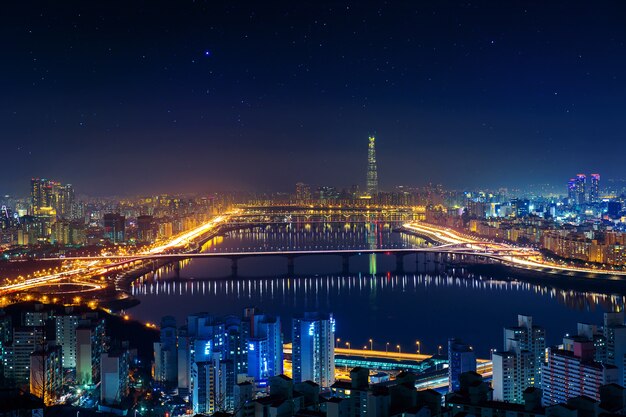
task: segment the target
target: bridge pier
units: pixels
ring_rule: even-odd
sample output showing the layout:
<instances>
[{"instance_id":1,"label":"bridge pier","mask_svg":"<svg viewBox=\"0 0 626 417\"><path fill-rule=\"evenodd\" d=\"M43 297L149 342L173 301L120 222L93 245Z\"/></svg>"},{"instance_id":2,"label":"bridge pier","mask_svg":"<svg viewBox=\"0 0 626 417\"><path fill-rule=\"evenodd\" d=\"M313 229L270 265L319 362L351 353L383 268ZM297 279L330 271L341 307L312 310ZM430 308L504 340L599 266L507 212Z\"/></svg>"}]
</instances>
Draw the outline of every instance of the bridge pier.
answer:
<instances>
[{"instance_id":1,"label":"bridge pier","mask_svg":"<svg viewBox=\"0 0 626 417\"><path fill-rule=\"evenodd\" d=\"M175 276L178 280L180 278L181 262L182 261L178 260L174 262L174 268Z\"/></svg>"},{"instance_id":2,"label":"bridge pier","mask_svg":"<svg viewBox=\"0 0 626 417\"><path fill-rule=\"evenodd\" d=\"M350 257L351 256L343 254L345 255L342 255L342 274L345 275L349 275L350 271L349 264Z\"/></svg>"},{"instance_id":3,"label":"bridge pier","mask_svg":"<svg viewBox=\"0 0 626 417\"><path fill-rule=\"evenodd\" d=\"M396 266L395 270L396 274L400 274L404 273L404 255L399 253L396 253Z\"/></svg>"},{"instance_id":4,"label":"bridge pier","mask_svg":"<svg viewBox=\"0 0 626 417\"><path fill-rule=\"evenodd\" d=\"M293 277L295 268L294 267L294 257L292 256L287 256L287 274Z\"/></svg>"},{"instance_id":5,"label":"bridge pier","mask_svg":"<svg viewBox=\"0 0 626 417\"><path fill-rule=\"evenodd\" d=\"M231 274L233 277L237 277L238 275L238 262L237 258L231 258Z\"/></svg>"}]
</instances>

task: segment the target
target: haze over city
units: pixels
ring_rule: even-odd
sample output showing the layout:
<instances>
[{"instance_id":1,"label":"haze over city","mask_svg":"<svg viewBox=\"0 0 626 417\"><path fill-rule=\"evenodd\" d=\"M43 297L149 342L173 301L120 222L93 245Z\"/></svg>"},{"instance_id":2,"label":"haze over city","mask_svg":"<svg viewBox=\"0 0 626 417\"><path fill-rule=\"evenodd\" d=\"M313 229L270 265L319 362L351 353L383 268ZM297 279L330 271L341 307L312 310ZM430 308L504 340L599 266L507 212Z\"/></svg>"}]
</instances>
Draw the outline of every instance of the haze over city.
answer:
<instances>
[{"instance_id":1,"label":"haze over city","mask_svg":"<svg viewBox=\"0 0 626 417\"><path fill-rule=\"evenodd\" d=\"M344 187L363 183L364 138L373 133L379 138L380 181L383 187L440 183L452 188L483 187L524 187L530 183L562 184L566 172L603 172L605 178L624 178L620 156L626 151L622 115L626 98L624 4L608 1L601 9L584 2L382 2L378 4L355 2L327 2L305 5L288 2L118 2L98 4L71 1L61 8L21 1L5 5L0 33L6 40L1 68L3 97L0 115L5 156L0 193L21 194L27 177L44 176L71 182L82 192L100 195L227 190L225 189L291 191L293 180Z\"/></svg>"}]
</instances>

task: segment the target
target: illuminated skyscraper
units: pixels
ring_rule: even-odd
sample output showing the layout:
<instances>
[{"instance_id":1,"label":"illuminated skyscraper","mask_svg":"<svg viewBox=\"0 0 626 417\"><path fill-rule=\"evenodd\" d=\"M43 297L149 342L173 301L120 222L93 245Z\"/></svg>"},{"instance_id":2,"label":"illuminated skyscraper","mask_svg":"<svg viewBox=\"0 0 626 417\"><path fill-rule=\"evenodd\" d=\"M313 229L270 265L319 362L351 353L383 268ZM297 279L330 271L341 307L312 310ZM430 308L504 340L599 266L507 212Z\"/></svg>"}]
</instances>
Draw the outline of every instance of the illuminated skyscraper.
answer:
<instances>
[{"instance_id":1,"label":"illuminated skyscraper","mask_svg":"<svg viewBox=\"0 0 626 417\"><path fill-rule=\"evenodd\" d=\"M311 199L311 189L309 185L301 182L297 182L299 183L296 183L296 200L300 202L307 201Z\"/></svg>"},{"instance_id":2,"label":"illuminated skyscraper","mask_svg":"<svg viewBox=\"0 0 626 417\"><path fill-rule=\"evenodd\" d=\"M590 177L589 201L590 203L594 203L599 202L599 188L600 174L591 174Z\"/></svg>"},{"instance_id":3,"label":"illuminated skyscraper","mask_svg":"<svg viewBox=\"0 0 626 417\"><path fill-rule=\"evenodd\" d=\"M74 192L73 188L71 184L62 185L57 183L54 189L54 207L56 210L58 216L68 219L75 219L74 200Z\"/></svg>"},{"instance_id":4,"label":"illuminated skyscraper","mask_svg":"<svg viewBox=\"0 0 626 417\"><path fill-rule=\"evenodd\" d=\"M368 146L368 164L366 184L366 189L369 196L375 196L378 192L378 186L377 165L376 160L375 141L375 137L370 136Z\"/></svg>"},{"instance_id":5,"label":"illuminated skyscraper","mask_svg":"<svg viewBox=\"0 0 626 417\"><path fill-rule=\"evenodd\" d=\"M37 211L43 207L52 207L52 188L51 183L48 179L32 178L31 181L31 204L33 212Z\"/></svg>"},{"instance_id":6,"label":"illuminated skyscraper","mask_svg":"<svg viewBox=\"0 0 626 417\"><path fill-rule=\"evenodd\" d=\"M577 174L575 180L575 191L577 199L576 204L583 205L586 201L586 174Z\"/></svg>"},{"instance_id":7,"label":"illuminated skyscraper","mask_svg":"<svg viewBox=\"0 0 626 417\"><path fill-rule=\"evenodd\" d=\"M575 178L571 178L570 180L569 178L567 189L568 187L568 204L573 205L577 204L576 184L576 180Z\"/></svg>"}]
</instances>

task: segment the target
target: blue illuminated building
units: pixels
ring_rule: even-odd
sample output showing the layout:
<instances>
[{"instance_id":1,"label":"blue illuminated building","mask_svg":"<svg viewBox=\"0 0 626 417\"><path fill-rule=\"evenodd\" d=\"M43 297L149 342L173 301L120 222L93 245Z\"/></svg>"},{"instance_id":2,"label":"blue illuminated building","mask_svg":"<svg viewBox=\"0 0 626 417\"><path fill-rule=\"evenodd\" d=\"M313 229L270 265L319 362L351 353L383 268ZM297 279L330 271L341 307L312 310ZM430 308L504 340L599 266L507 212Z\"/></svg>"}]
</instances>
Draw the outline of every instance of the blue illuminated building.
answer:
<instances>
[{"instance_id":1,"label":"blue illuminated building","mask_svg":"<svg viewBox=\"0 0 626 417\"><path fill-rule=\"evenodd\" d=\"M324 388L329 387L334 383L335 375L334 343L335 339L335 321L332 315L307 312L303 316L293 318L292 331L292 356L293 378L295 382L312 381Z\"/></svg>"},{"instance_id":2,"label":"blue illuminated building","mask_svg":"<svg viewBox=\"0 0 626 417\"><path fill-rule=\"evenodd\" d=\"M460 375L466 372L476 372L476 357L472 348L461 340L454 338L448 339L448 358L449 366L448 370L449 382L449 391L454 392L460 390Z\"/></svg>"}]
</instances>

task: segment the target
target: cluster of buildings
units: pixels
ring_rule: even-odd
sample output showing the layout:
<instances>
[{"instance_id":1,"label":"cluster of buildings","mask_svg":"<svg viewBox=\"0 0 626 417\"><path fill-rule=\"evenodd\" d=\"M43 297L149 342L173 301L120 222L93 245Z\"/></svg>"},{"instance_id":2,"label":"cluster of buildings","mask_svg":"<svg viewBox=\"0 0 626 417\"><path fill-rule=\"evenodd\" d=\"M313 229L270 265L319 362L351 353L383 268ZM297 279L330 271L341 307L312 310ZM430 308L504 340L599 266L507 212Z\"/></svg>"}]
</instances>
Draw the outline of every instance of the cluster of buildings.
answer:
<instances>
[{"instance_id":1,"label":"cluster of buildings","mask_svg":"<svg viewBox=\"0 0 626 417\"><path fill-rule=\"evenodd\" d=\"M267 315L250 308L245 310L242 317L230 316L217 318L206 313L188 316L186 325L177 328L173 317L166 317L162 320L160 341L154 344L154 360L153 379L165 387L175 388L179 395L187 398L194 413L212 414L221 411L238 409L241 403L267 392L269 380L284 373L283 331L280 318ZM291 372L296 383L310 381L324 388L330 387L335 381L334 337L336 324L333 316L317 313L306 313L293 319L291 329L292 346L291 353Z\"/></svg>"},{"instance_id":2,"label":"cluster of buildings","mask_svg":"<svg viewBox=\"0 0 626 417\"><path fill-rule=\"evenodd\" d=\"M565 335L561 345L546 347L545 329L533 323L532 317L519 315L517 326L505 328L503 350L492 352L493 367L493 399L510 403L523 403L526 391L530 388L541 389L543 405L548 406L566 402L573 397L584 396L600 402L603 386L614 384L625 386L624 368L626 359L626 327L624 323L624 312L618 313L605 313L603 326L599 330L597 325L578 323L577 333Z\"/></svg>"},{"instance_id":3,"label":"cluster of buildings","mask_svg":"<svg viewBox=\"0 0 626 417\"><path fill-rule=\"evenodd\" d=\"M179 368L184 380L188 371L191 390L190 399L194 412L218 416L259 417L269 416L284 417L298 416L305 417L388 417L392 416L425 417L499 416L506 417L598 417L626 414L626 391L623 387L626 356L626 327L623 313L606 313L603 327L579 323L576 335L566 335L560 345L547 348L545 330L533 323L532 317L519 315L517 325L505 328L503 351L493 352L493 374L491 383L476 372L476 356L471 346L458 339L450 339L448 343L448 367L449 385L447 393L431 389L416 390L420 376L408 370L401 371L393 378L380 378L370 368L356 367L349 370L349 380L335 380L330 375L332 364L316 346L326 346L316 335L332 330L333 323L329 321L305 321L307 316L295 319L292 327L293 349L293 378L280 373L278 368L260 378L253 376L255 369L229 379L226 363L233 359L223 359L227 354L242 353L233 347L245 345L240 343L219 349L213 347L213 342L221 343L219 334L226 329L219 328L218 335L202 339L184 339L183 346L197 345L185 351L194 353L178 357L188 366ZM267 317L248 310L239 322L235 330L245 333L259 320L263 322ZM327 381L321 373L305 371L310 366L305 363L304 354L312 358L310 364L323 363L330 376ZM171 343L176 329L170 318L165 318L169 328L162 328L162 343ZM256 347L248 346L248 365L256 364ZM215 325L229 321L211 319L203 315L189 317L189 324L204 316ZM313 352L308 354L302 338L312 338ZM222 396L218 390L233 381L232 392ZM198 357L198 349L208 349L213 358L207 361L203 351ZM331 355L332 339L327 348L322 350ZM206 377L205 368L211 370L211 377ZM238 360L245 361L246 354ZM243 363L235 361L231 366Z\"/></svg>"},{"instance_id":4,"label":"cluster of buildings","mask_svg":"<svg viewBox=\"0 0 626 417\"><path fill-rule=\"evenodd\" d=\"M19 388L43 400L44 404L54 404L62 397L80 397L81 392L95 392L103 406L117 406L128 393L129 387L129 366L134 355L126 342L120 342L107 337L106 332L105 320L98 311L72 306L49 305L38 303L28 303L9 307L0 313L0 387L5 388Z\"/></svg>"},{"instance_id":5,"label":"cluster of buildings","mask_svg":"<svg viewBox=\"0 0 626 417\"><path fill-rule=\"evenodd\" d=\"M186 197L163 195L132 199L76 198L73 185L43 178L32 178L29 199L3 198L0 205L0 247L8 248L17 247L16 253L22 253L19 247L31 247L35 245L55 245L75 247L97 245L134 243L149 244L158 239L165 239L203 223L209 218L232 207L234 196L229 194L212 195L207 197Z\"/></svg>"}]
</instances>

